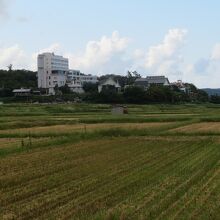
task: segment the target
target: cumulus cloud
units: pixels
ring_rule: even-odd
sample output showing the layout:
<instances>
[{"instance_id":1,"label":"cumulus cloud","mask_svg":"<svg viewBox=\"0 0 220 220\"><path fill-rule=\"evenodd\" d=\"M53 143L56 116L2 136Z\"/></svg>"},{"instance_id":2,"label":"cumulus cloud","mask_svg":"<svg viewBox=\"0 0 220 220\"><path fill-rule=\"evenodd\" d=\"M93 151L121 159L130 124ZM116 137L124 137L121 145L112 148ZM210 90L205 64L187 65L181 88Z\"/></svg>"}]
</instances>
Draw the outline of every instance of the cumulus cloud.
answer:
<instances>
[{"instance_id":1,"label":"cumulus cloud","mask_svg":"<svg viewBox=\"0 0 220 220\"><path fill-rule=\"evenodd\" d=\"M20 46L16 44L10 47L4 47L0 48L0 68L1 68L5 69L9 64L13 64L13 67L20 69L24 68L28 68L31 61L30 59L25 52Z\"/></svg>"},{"instance_id":2,"label":"cumulus cloud","mask_svg":"<svg viewBox=\"0 0 220 220\"><path fill-rule=\"evenodd\" d=\"M129 47L130 39L127 37L121 37L117 31L114 31L111 36L102 36L100 40L88 42L83 53L76 54L71 52L67 53L59 43L55 43L44 49L37 51L31 55L28 55L24 53L21 48L17 46L18 59L22 51L23 56L26 56L29 64L24 66L24 68L28 68L36 70L36 61L38 53L48 52L52 52L63 55L69 58L71 68L80 70L86 73L98 74L115 73L124 73L128 70L140 70L140 73L168 74L177 70L182 60L180 51L185 39L186 30L178 29L171 29L166 35L162 43L155 46L150 47L147 52L138 49L133 52L133 54L129 53ZM4 51L7 51L10 55L10 48L5 48ZM6 62L9 62L9 57ZM14 61L12 57L11 62ZM4 56L5 53L0 56ZM1 61L0 65L2 65Z\"/></svg>"},{"instance_id":3,"label":"cumulus cloud","mask_svg":"<svg viewBox=\"0 0 220 220\"><path fill-rule=\"evenodd\" d=\"M54 43L52 44L48 47L41 49L40 50L36 52L31 55L32 61L29 66L31 68L29 69L36 70L37 68L37 58L38 54L39 54L47 52L53 53L61 55L63 55L63 53L62 46L58 43Z\"/></svg>"},{"instance_id":4,"label":"cumulus cloud","mask_svg":"<svg viewBox=\"0 0 220 220\"><path fill-rule=\"evenodd\" d=\"M0 47L0 68L5 68L12 63L14 68L23 68L37 71L37 54L45 52L53 52L69 58L70 64L70 68L74 69L78 69L86 73L97 74L106 74L113 73L117 74L124 73L128 70L137 70L142 76L152 74L156 75L161 74L168 76L171 81L181 79L187 82L191 82L200 88L207 87L220 87L220 43L216 44L210 52L209 58L200 58L197 62L189 64L184 63L182 52L182 49L186 40L187 31L183 29L170 29L160 44L149 47L147 51L137 49L132 52L129 47L130 39L127 37L121 37L117 31L113 32L111 36L104 36L97 40L88 42L83 52L78 54L76 53L68 52L58 43L53 43L48 47L32 53L27 53L22 47L17 44L9 47Z\"/></svg>"},{"instance_id":5,"label":"cumulus cloud","mask_svg":"<svg viewBox=\"0 0 220 220\"><path fill-rule=\"evenodd\" d=\"M116 67L120 72L126 66L129 61L126 55L126 51L130 40L126 37L121 37L117 31L114 31L110 37L105 36L101 37L101 39L97 41L89 41L86 46L85 51L81 54L71 54L73 53L66 54L70 59L70 66L76 69L80 69L83 71L89 71L92 73L102 73L100 74L116 71Z\"/></svg>"},{"instance_id":6,"label":"cumulus cloud","mask_svg":"<svg viewBox=\"0 0 220 220\"><path fill-rule=\"evenodd\" d=\"M156 74L160 74L164 73L168 74L180 72L179 71L180 66L183 62L183 58L181 54L181 50L184 44L185 44L185 40L187 32L187 30L183 29L172 29L168 31L168 32L165 36L163 42L155 46L150 47L147 53L144 65L147 70L152 72Z\"/></svg>"},{"instance_id":7,"label":"cumulus cloud","mask_svg":"<svg viewBox=\"0 0 220 220\"><path fill-rule=\"evenodd\" d=\"M40 49L36 54L48 52L52 53L52 52L56 53L63 54L62 46L58 43L54 43L52 44L48 47L43 49Z\"/></svg>"},{"instance_id":8,"label":"cumulus cloud","mask_svg":"<svg viewBox=\"0 0 220 220\"><path fill-rule=\"evenodd\" d=\"M201 88L208 87L220 87L220 42L213 47L211 54L209 58L204 58L200 59L194 64L189 65L185 72L185 74L184 78L186 79L186 78L190 79L190 80Z\"/></svg>"},{"instance_id":9,"label":"cumulus cloud","mask_svg":"<svg viewBox=\"0 0 220 220\"><path fill-rule=\"evenodd\" d=\"M9 64L13 64L13 68L18 69L28 69L36 71L37 67L37 57L39 53L49 52L53 52L57 54L63 54L63 51L61 45L57 43L53 43L55 44L52 44L48 47L40 50L31 54L28 54L22 47L17 44L14 45L9 47L0 47L0 68L2 69L6 69Z\"/></svg>"},{"instance_id":10,"label":"cumulus cloud","mask_svg":"<svg viewBox=\"0 0 220 220\"><path fill-rule=\"evenodd\" d=\"M193 66L194 71L198 74L205 74L205 73L209 66L210 62L210 60L208 59L202 58L197 61L196 62Z\"/></svg>"},{"instance_id":11,"label":"cumulus cloud","mask_svg":"<svg viewBox=\"0 0 220 220\"><path fill-rule=\"evenodd\" d=\"M123 73L127 71L131 63L131 58L127 54L128 45L130 41L128 37L121 37L117 31L114 31L111 36L101 36L100 40L88 42L83 53L78 54L70 52L65 52L62 46L58 43L53 43L48 47L35 52L32 54L27 54L20 46L16 45L6 48L0 48L0 68L4 68L11 63L13 64L14 68L26 68L34 70L38 69L37 68L37 56L39 53L50 52L54 52L55 54L59 54L69 58L70 67L74 69L79 69L87 73L97 74L116 73Z\"/></svg>"}]
</instances>

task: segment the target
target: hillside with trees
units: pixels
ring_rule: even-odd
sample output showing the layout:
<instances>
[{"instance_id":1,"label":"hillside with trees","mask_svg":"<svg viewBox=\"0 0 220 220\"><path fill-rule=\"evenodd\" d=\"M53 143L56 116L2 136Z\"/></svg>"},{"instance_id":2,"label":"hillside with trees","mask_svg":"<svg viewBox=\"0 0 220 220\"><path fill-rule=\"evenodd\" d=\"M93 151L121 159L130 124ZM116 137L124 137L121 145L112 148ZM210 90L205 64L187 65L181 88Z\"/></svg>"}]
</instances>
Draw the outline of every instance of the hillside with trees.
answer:
<instances>
[{"instance_id":1,"label":"hillside with trees","mask_svg":"<svg viewBox=\"0 0 220 220\"><path fill-rule=\"evenodd\" d=\"M98 103L128 103L137 104L160 103L165 103L202 102L206 102L210 101L214 103L219 103L220 98L217 96L209 98L207 93L203 90L199 90L192 84L187 84L189 91L185 93L177 87L173 85L169 86L151 86L146 92L143 88L133 85L136 79L142 77L136 71L132 72L128 72L126 76L119 75L110 74L112 75L104 75L99 78L99 80L104 80L111 77L121 85L121 92L116 92L113 88L109 88L104 90L100 93L98 93L98 84L86 83L84 84L83 88L85 92L84 94L78 94L71 92L68 86L66 85L60 88L57 88L56 97L49 97L45 100L53 101L57 99L65 101L71 101L77 98L85 102ZM0 97L8 97L13 96L12 91L13 89L22 88L26 88L37 89L37 73L32 71L24 70L13 70L10 67L9 70L0 70ZM38 99L36 96L30 99L30 101L40 101L45 99L39 97Z\"/></svg>"},{"instance_id":2,"label":"hillside with trees","mask_svg":"<svg viewBox=\"0 0 220 220\"><path fill-rule=\"evenodd\" d=\"M30 88L34 89L37 88L37 73L32 71L24 70L12 70L10 67L9 70L0 70L0 95L1 97L10 96L12 95L12 91L13 89L22 88Z\"/></svg>"}]
</instances>

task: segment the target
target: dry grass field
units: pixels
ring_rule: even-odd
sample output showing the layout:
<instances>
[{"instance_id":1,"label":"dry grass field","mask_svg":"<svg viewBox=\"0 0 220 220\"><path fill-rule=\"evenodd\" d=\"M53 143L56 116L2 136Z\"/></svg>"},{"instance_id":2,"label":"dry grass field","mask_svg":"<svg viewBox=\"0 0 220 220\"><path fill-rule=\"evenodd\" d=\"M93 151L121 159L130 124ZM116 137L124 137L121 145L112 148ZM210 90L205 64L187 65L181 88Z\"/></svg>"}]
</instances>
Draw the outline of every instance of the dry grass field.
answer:
<instances>
[{"instance_id":1,"label":"dry grass field","mask_svg":"<svg viewBox=\"0 0 220 220\"><path fill-rule=\"evenodd\" d=\"M174 131L185 132L190 133L197 132L201 133L206 132L214 132L219 133L220 131L220 122L204 122L202 123L196 123L189 125L188 125L174 129Z\"/></svg>"},{"instance_id":2,"label":"dry grass field","mask_svg":"<svg viewBox=\"0 0 220 220\"><path fill-rule=\"evenodd\" d=\"M0 106L0 219L43 219L104 220L147 219L220 219L220 105L164 105L128 106L129 115L112 116L109 105L90 105L78 104L76 105L6 105Z\"/></svg>"}]
</instances>

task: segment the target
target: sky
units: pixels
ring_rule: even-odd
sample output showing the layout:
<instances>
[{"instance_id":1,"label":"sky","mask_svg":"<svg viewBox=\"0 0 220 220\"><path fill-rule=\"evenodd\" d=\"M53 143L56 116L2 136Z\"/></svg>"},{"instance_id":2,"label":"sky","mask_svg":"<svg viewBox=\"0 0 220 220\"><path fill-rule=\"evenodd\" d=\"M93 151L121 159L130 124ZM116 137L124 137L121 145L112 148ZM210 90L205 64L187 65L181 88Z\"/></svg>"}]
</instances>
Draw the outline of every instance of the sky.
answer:
<instances>
[{"instance_id":1,"label":"sky","mask_svg":"<svg viewBox=\"0 0 220 220\"><path fill-rule=\"evenodd\" d=\"M180 80L193 83L200 88L220 88L220 30L219 26L220 16L220 0L214 0L55 0L0 0L0 69L6 69L9 64L13 64L13 69L24 69L37 70L37 54L44 52L54 52L69 58L70 69L78 69L83 73L96 75L109 74L118 74L125 75L128 70L137 71L144 77L148 75L165 75L172 81Z\"/></svg>"}]
</instances>

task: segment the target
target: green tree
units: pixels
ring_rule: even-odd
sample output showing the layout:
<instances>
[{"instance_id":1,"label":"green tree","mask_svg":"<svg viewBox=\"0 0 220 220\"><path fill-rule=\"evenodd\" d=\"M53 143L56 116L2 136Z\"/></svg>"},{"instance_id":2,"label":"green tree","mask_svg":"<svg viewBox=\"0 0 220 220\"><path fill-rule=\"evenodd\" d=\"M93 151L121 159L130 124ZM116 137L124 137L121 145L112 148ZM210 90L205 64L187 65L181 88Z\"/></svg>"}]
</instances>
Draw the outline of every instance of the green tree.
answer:
<instances>
[{"instance_id":1,"label":"green tree","mask_svg":"<svg viewBox=\"0 0 220 220\"><path fill-rule=\"evenodd\" d=\"M147 96L149 101L155 103L172 103L173 101L173 93L170 87L167 86L153 85L147 90Z\"/></svg>"},{"instance_id":2,"label":"green tree","mask_svg":"<svg viewBox=\"0 0 220 220\"><path fill-rule=\"evenodd\" d=\"M135 86L130 86L126 88L123 95L126 103L130 103L137 104L135 103L139 104L147 102L146 101L146 94L144 90L143 89L143 88Z\"/></svg>"},{"instance_id":3,"label":"green tree","mask_svg":"<svg viewBox=\"0 0 220 220\"><path fill-rule=\"evenodd\" d=\"M208 93L203 90L198 89L200 90L197 91L198 97L199 98L197 98L199 102L208 102L209 101L209 97Z\"/></svg>"},{"instance_id":4,"label":"green tree","mask_svg":"<svg viewBox=\"0 0 220 220\"><path fill-rule=\"evenodd\" d=\"M11 89L11 90L23 87L24 88L29 88L36 89L37 87L37 73L32 71L24 70L14 70L8 71L4 70L0 70L0 88Z\"/></svg>"},{"instance_id":5,"label":"green tree","mask_svg":"<svg viewBox=\"0 0 220 220\"><path fill-rule=\"evenodd\" d=\"M72 93L68 85L66 83L65 85L59 88L59 89L62 93L63 94L71 94Z\"/></svg>"},{"instance_id":6,"label":"green tree","mask_svg":"<svg viewBox=\"0 0 220 220\"><path fill-rule=\"evenodd\" d=\"M87 83L89 82L83 84L83 90L87 93L93 93L98 91L98 84L96 83Z\"/></svg>"},{"instance_id":7,"label":"green tree","mask_svg":"<svg viewBox=\"0 0 220 220\"><path fill-rule=\"evenodd\" d=\"M211 95L210 100L210 102L216 104L220 104L220 96L218 95Z\"/></svg>"},{"instance_id":8,"label":"green tree","mask_svg":"<svg viewBox=\"0 0 220 220\"><path fill-rule=\"evenodd\" d=\"M129 85L133 85L136 79L141 78L141 75L136 71L133 72L129 71L127 73L127 80L126 84Z\"/></svg>"}]
</instances>

